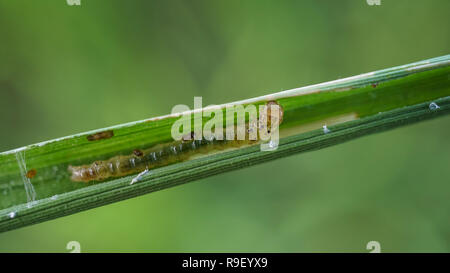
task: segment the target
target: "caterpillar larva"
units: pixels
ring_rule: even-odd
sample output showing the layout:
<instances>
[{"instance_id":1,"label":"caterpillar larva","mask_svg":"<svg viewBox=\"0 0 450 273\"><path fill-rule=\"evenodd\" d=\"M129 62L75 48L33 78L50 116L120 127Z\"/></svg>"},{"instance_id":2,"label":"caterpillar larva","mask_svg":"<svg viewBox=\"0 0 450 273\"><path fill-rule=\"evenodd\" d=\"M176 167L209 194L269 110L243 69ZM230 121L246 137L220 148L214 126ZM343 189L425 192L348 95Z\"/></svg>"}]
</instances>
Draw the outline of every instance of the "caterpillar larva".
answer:
<instances>
[{"instance_id":1,"label":"caterpillar larva","mask_svg":"<svg viewBox=\"0 0 450 273\"><path fill-rule=\"evenodd\" d=\"M251 140L246 136L245 140L238 140L234 137L234 140L219 140L213 137L209 139L203 137L199 140L194 139L193 132L187 137L188 141L184 139L166 144L161 144L146 150L135 149L131 155L119 155L103 161L96 161L89 165L73 166L69 165L68 169L71 173L71 181L81 182L99 181L115 177L121 177L132 174L141 172L147 169L151 169L168 165L186 160L193 155L198 154L206 153L212 150L220 150L233 147L238 147L256 142L259 140ZM271 112L271 107L268 107L266 115L260 115L259 120L265 119L267 126L271 123L273 118ZM279 106L278 124L282 123L283 109L275 101L269 101L266 106L275 105ZM246 123L246 133L248 136L250 126ZM234 130L235 137L238 131ZM267 129L270 134L270 128Z\"/></svg>"}]
</instances>

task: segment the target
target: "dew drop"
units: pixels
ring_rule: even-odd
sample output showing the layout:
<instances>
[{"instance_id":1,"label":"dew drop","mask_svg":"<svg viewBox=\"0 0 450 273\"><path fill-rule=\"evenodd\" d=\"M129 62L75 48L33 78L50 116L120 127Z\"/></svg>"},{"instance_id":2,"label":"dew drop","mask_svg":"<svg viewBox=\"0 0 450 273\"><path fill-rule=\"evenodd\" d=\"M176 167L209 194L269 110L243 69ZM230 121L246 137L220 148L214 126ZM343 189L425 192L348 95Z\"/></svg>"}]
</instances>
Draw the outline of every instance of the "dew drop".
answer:
<instances>
[{"instance_id":1,"label":"dew drop","mask_svg":"<svg viewBox=\"0 0 450 273\"><path fill-rule=\"evenodd\" d=\"M16 216L16 212L11 212L8 214L9 218L13 219L11 218L14 218Z\"/></svg>"},{"instance_id":2,"label":"dew drop","mask_svg":"<svg viewBox=\"0 0 450 273\"><path fill-rule=\"evenodd\" d=\"M429 104L429 109L433 111L441 108L434 102L433 102Z\"/></svg>"},{"instance_id":3,"label":"dew drop","mask_svg":"<svg viewBox=\"0 0 450 273\"><path fill-rule=\"evenodd\" d=\"M331 132L327 127L327 125L325 125L324 124L323 129L324 134L326 134Z\"/></svg>"},{"instance_id":4,"label":"dew drop","mask_svg":"<svg viewBox=\"0 0 450 273\"><path fill-rule=\"evenodd\" d=\"M58 195L53 195L51 198L51 200L56 200L58 197Z\"/></svg>"}]
</instances>

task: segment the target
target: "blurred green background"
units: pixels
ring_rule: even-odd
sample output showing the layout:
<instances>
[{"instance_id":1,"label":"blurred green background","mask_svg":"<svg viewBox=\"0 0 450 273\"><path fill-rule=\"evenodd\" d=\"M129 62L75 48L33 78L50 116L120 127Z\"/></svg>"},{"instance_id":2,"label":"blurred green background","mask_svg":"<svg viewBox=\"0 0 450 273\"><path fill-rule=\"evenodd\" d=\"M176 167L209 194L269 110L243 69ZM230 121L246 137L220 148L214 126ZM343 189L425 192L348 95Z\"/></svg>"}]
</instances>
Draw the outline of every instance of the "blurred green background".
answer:
<instances>
[{"instance_id":1,"label":"blurred green background","mask_svg":"<svg viewBox=\"0 0 450 273\"><path fill-rule=\"evenodd\" d=\"M175 104L193 105L193 96L203 96L203 105L224 103L417 61L450 53L449 11L450 0L381 0L381 6L369 6L365 0L329 1L200 0L157 1L81 0L81 6L68 6L65 0L0 0L0 150L4 151L28 144L98 128L170 113ZM450 180L450 127L450 116L442 118L367 137L319 151L297 155L261 165L221 175L32 226L0 234L0 252L66 252L67 241L79 241L83 252L133 252L186 251L202 252L243 251L266 252L342 251L365 252L367 242L375 240L381 242L381 251L450 252Z\"/></svg>"}]
</instances>

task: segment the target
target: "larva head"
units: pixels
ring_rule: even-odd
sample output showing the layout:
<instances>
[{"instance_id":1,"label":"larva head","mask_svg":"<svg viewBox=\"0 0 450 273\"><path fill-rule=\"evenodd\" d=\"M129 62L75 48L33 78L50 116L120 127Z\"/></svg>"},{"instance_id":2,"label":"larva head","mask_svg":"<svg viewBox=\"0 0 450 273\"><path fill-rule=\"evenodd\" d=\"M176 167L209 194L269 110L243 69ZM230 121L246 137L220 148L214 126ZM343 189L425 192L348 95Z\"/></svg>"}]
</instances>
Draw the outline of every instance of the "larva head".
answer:
<instances>
[{"instance_id":1,"label":"larva head","mask_svg":"<svg viewBox=\"0 0 450 273\"><path fill-rule=\"evenodd\" d=\"M283 113L284 115L283 108L275 101L270 101L266 104L267 110L267 123L270 127L273 122L276 126L280 125L283 119ZM272 111L274 110L278 112L276 112Z\"/></svg>"}]
</instances>

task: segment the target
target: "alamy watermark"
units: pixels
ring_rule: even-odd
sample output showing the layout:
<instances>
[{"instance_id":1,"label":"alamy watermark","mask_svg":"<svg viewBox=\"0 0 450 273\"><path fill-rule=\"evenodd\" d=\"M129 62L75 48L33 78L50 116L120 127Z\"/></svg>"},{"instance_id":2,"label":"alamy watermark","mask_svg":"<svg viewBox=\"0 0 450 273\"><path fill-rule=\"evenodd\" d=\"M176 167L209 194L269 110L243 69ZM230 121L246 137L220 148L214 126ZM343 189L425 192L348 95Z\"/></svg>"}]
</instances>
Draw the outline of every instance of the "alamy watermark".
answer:
<instances>
[{"instance_id":1,"label":"alamy watermark","mask_svg":"<svg viewBox=\"0 0 450 273\"><path fill-rule=\"evenodd\" d=\"M70 6L75 6L73 5L80 6L81 4L81 0L66 0L67 4Z\"/></svg>"},{"instance_id":2,"label":"alamy watermark","mask_svg":"<svg viewBox=\"0 0 450 273\"><path fill-rule=\"evenodd\" d=\"M212 140L243 141L261 141L261 151L272 151L278 149L279 139L279 125L282 120L283 111L279 104L273 101L257 106L250 104L246 105L236 104L220 107L215 105L211 105L205 108L202 107L202 97L194 97L194 108L193 112L187 105L177 105L172 108L172 114L180 114L180 118L173 123L171 130L171 135L174 140L203 140L201 139ZM203 124L204 119L208 120Z\"/></svg>"},{"instance_id":3,"label":"alamy watermark","mask_svg":"<svg viewBox=\"0 0 450 273\"><path fill-rule=\"evenodd\" d=\"M367 4L371 6L376 5L381 5L381 0L366 0Z\"/></svg>"},{"instance_id":4,"label":"alamy watermark","mask_svg":"<svg viewBox=\"0 0 450 273\"><path fill-rule=\"evenodd\" d=\"M69 241L66 246L66 249L71 251L69 252L71 253L81 253L81 246L79 242L77 241Z\"/></svg>"},{"instance_id":5,"label":"alamy watermark","mask_svg":"<svg viewBox=\"0 0 450 273\"><path fill-rule=\"evenodd\" d=\"M370 253L381 253L381 244L377 241L371 241L367 243L366 248L367 250L371 250Z\"/></svg>"}]
</instances>

